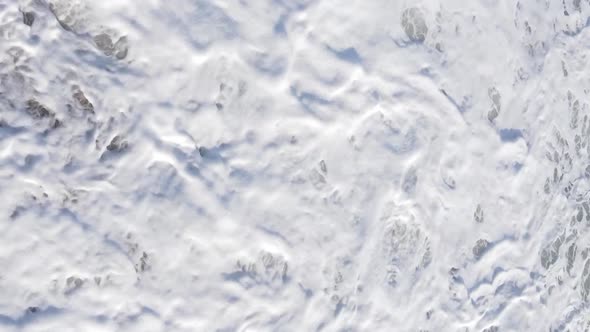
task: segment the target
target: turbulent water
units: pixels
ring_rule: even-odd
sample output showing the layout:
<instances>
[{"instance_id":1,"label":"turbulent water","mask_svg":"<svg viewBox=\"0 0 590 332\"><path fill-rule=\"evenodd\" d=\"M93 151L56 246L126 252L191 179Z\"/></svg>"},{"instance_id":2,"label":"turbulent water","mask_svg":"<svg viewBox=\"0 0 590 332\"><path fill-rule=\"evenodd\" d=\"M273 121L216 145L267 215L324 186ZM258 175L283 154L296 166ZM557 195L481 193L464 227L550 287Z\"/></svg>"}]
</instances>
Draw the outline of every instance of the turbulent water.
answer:
<instances>
[{"instance_id":1,"label":"turbulent water","mask_svg":"<svg viewBox=\"0 0 590 332\"><path fill-rule=\"evenodd\" d=\"M590 331L590 127L589 90L590 0L416 0L0 0L0 331L486 331Z\"/></svg>"}]
</instances>

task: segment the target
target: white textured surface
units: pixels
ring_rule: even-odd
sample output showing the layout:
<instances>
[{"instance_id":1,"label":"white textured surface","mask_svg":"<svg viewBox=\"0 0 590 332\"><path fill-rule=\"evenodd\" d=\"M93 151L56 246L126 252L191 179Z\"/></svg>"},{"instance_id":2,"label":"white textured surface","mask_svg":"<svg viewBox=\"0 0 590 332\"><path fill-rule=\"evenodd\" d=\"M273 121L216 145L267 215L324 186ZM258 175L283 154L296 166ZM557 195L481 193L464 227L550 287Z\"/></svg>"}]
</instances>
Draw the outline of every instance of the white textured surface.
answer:
<instances>
[{"instance_id":1,"label":"white textured surface","mask_svg":"<svg viewBox=\"0 0 590 332\"><path fill-rule=\"evenodd\" d=\"M586 27L590 9L588 0L453 1L327 0L107 0L0 0L0 331L588 331L590 276L589 140L587 59L590 31ZM34 12L33 25L24 25L22 12Z\"/></svg>"}]
</instances>

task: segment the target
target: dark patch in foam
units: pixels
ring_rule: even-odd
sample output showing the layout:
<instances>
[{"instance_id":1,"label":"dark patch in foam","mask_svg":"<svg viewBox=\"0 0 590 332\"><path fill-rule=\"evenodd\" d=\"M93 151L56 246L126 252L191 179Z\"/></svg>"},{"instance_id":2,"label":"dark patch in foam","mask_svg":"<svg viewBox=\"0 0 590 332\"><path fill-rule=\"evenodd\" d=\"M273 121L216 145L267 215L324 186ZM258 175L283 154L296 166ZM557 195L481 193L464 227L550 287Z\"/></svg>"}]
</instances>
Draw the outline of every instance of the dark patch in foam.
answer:
<instances>
[{"instance_id":1,"label":"dark patch in foam","mask_svg":"<svg viewBox=\"0 0 590 332\"><path fill-rule=\"evenodd\" d=\"M514 142L518 140L519 138L523 138L523 134L521 130L520 129L508 128L504 128L497 131L500 136L500 137L503 142Z\"/></svg>"},{"instance_id":2,"label":"dark patch in foam","mask_svg":"<svg viewBox=\"0 0 590 332\"><path fill-rule=\"evenodd\" d=\"M358 53L355 48L351 47L345 49L339 50L333 48L329 46L327 46L328 50L334 54L338 59L351 63L356 64L362 64L362 59L360 55Z\"/></svg>"}]
</instances>

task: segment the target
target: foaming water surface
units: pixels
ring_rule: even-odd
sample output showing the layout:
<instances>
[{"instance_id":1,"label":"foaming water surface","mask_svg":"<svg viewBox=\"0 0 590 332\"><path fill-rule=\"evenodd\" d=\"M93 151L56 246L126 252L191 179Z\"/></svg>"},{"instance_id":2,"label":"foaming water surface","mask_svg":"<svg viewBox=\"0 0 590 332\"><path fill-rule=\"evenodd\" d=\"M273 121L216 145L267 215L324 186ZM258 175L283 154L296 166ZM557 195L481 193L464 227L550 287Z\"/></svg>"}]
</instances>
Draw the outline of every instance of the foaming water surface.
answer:
<instances>
[{"instance_id":1,"label":"foaming water surface","mask_svg":"<svg viewBox=\"0 0 590 332\"><path fill-rule=\"evenodd\" d=\"M585 0L460 1L208 0L131 1L47 0L0 0L0 267L0 331L589 331L590 257L589 235L590 219L590 129L586 67L590 3Z\"/></svg>"}]
</instances>

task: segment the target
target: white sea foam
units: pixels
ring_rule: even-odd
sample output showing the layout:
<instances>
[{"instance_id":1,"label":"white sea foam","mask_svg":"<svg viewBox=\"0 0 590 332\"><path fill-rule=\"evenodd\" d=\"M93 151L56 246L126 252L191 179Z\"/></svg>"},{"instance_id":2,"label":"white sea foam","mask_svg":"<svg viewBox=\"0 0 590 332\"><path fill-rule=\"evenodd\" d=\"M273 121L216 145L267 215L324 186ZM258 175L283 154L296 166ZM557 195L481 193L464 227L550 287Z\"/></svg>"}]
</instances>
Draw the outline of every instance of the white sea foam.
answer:
<instances>
[{"instance_id":1,"label":"white sea foam","mask_svg":"<svg viewBox=\"0 0 590 332\"><path fill-rule=\"evenodd\" d=\"M587 331L590 327L589 165L590 145L587 75L589 2L577 0L466 1L202 0L0 0L0 322L0 331Z\"/></svg>"}]
</instances>

